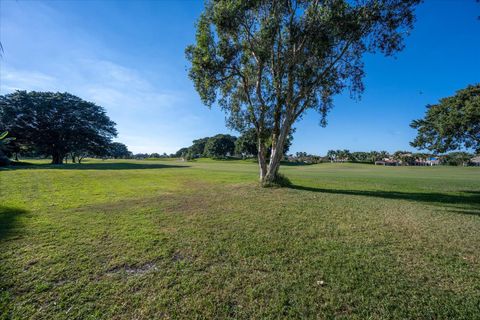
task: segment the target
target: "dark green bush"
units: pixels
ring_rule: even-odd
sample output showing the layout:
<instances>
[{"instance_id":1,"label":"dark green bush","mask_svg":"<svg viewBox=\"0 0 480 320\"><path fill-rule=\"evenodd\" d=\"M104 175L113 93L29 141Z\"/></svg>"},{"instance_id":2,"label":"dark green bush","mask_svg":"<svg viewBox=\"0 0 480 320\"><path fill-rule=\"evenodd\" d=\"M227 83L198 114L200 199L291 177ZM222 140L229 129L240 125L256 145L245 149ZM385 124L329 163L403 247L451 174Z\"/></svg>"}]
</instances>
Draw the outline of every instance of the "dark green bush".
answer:
<instances>
[{"instance_id":1,"label":"dark green bush","mask_svg":"<svg viewBox=\"0 0 480 320\"><path fill-rule=\"evenodd\" d=\"M10 164L10 161L8 157L6 157L0 150L0 166L6 166Z\"/></svg>"}]
</instances>

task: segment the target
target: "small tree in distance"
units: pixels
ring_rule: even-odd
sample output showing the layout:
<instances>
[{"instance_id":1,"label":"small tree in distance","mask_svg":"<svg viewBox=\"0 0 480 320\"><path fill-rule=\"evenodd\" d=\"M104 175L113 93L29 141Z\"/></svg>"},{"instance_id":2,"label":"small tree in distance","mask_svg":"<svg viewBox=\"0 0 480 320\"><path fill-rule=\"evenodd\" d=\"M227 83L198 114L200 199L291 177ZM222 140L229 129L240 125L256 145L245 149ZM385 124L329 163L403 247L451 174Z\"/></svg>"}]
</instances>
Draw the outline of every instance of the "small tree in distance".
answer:
<instances>
[{"instance_id":1,"label":"small tree in distance","mask_svg":"<svg viewBox=\"0 0 480 320\"><path fill-rule=\"evenodd\" d=\"M327 113L333 105L333 96L349 88L353 96L358 96L363 90L362 78L364 74L362 59L363 53L379 51L389 56L403 48L403 37L412 27L414 19L413 9L421 0L346 0L324 1L287 0L283 1L269 0L242 1L238 0L211 0L206 3L206 8L197 22L196 43L186 48L187 58L191 61L190 76L203 102L210 107L216 100L226 113L228 125L242 132L251 127L255 129L258 137L258 156L260 179L263 185L269 185L276 181L285 141L293 125L308 109L314 109L322 115L322 122L325 126ZM271 141L271 155L267 162L267 141Z\"/></svg>"},{"instance_id":2,"label":"small tree in distance","mask_svg":"<svg viewBox=\"0 0 480 320\"><path fill-rule=\"evenodd\" d=\"M118 142L113 142L109 144L108 148L107 155L114 158L115 159L123 158L127 158L131 156L132 154L128 149L128 148L125 144Z\"/></svg>"}]
</instances>

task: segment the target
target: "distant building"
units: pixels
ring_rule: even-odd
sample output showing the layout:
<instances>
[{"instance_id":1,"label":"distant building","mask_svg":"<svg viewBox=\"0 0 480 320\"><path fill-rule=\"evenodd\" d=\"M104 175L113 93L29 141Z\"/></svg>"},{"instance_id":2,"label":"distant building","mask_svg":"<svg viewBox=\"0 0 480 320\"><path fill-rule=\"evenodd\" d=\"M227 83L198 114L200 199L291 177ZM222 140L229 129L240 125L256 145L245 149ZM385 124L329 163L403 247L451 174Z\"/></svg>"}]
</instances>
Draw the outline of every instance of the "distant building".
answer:
<instances>
[{"instance_id":1,"label":"distant building","mask_svg":"<svg viewBox=\"0 0 480 320\"><path fill-rule=\"evenodd\" d=\"M427 159L426 164L427 165L432 166L436 165L440 165L440 159L437 157L431 157Z\"/></svg>"},{"instance_id":2,"label":"distant building","mask_svg":"<svg viewBox=\"0 0 480 320\"><path fill-rule=\"evenodd\" d=\"M480 156L477 156L475 157L470 160L470 164L474 166L480 166Z\"/></svg>"},{"instance_id":3,"label":"distant building","mask_svg":"<svg viewBox=\"0 0 480 320\"><path fill-rule=\"evenodd\" d=\"M430 157L418 157L414 159L413 165L418 166L431 166L440 165L441 163L440 159L438 157L432 156Z\"/></svg>"},{"instance_id":4,"label":"distant building","mask_svg":"<svg viewBox=\"0 0 480 320\"><path fill-rule=\"evenodd\" d=\"M375 165L393 166L397 166L401 164L400 163L394 159L384 158L384 159L377 161L375 161Z\"/></svg>"}]
</instances>

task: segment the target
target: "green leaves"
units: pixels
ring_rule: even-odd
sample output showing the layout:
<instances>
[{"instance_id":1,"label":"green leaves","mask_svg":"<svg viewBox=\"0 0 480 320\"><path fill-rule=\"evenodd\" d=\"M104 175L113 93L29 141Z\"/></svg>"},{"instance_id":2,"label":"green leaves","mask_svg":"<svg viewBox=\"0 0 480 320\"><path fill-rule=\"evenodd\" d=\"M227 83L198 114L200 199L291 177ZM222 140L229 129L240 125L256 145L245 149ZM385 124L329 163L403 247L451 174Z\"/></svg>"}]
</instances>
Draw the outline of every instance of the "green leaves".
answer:
<instances>
[{"instance_id":1,"label":"green leaves","mask_svg":"<svg viewBox=\"0 0 480 320\"><path fill-rule=\"evenodd\" d=\"M8 137L7 139L8 132L4 132L0 134L0 148L3 144L4 145L10 142L15 140L17 138L13 137Z\"/></svg>"},{"instance_id":2,"label":"green leaves","mask_svg":"<svg viewBox=\"0 0 480 320\"><path fill-rule=\"evenodd\" d=\"M218 158L222 158L228 155L233 155L235 148L235 143L236 137L229 135L219 134L210 138L209 138L205 145L204 153L207 157Z\"/></svg>"},{"instance_id":3,"label":"green leaves","mask_svg":"<svg viewBox=\"0 0 480 320\"><path fill-rule=\"evenodd\" d=\"M273 149L282 147L286 137L297 120L309 109L317 110L322 118L321 124L325 126L327 113L334 106L332 97L348 88L354 97L358 97L364 89L362 79L364 75L362 57L366 52L381 52L388 56L402 49L404 36L412 27L415 6L420 0L349 1L345 0L326 1L274 0L210 0L197 23L196 43L186 48L186 55L191 64L189 75L204 104L210 106L217 102L227 115L227 125L239 131L253 127L260 136L259 159L264 158L260 149L265 150L269 140ZM278 155L273 161L277 161L273 167L278 170ZM272 129L268 138L264 134L268 129ZM275 152L271 154L282 155L282 150Z\"/></svg>"},{"instance_id":4,"label":"green leaves","mask_svg":"<svg viewBox=\"0 0 480 320\"><path fill-rule=\"evenodd\" d=\"M16 144L27 147L43 155L51 155L55 162L61 163L64 156L69 152L80 153L98 154L103 153L111 140L117 133L114 122L110 120L103 108L93 103L84 100L68 93L38 92L17 91L0 97L0 121L16 140Z\"/></svg>"},{"instance_id":5,"label":"green leaves","mask_svg":"<svg viewBox=\"0 0 480 320\"><path fill-rule=\"evenodd\" d=\"M414 120L410 126L418 130L416 138L411 143L412 146L422 149L426 149L440 153L465 148L470 149L474 149L477 153L480 152L480 84L469 86L465 89L457 91L456 95L441 99L438 104L427 106L427 112L423 119Z\"/></svg>"},{"instance_id":6,"label":"green leaves","mask_svg":"<svg viewBox=\"0 0 480 320\"><path fill-rule=\"evenodd\" d=\"M15 140L15 138L7 138L8 132L6 131L2 133L0 133L0 166L4 166L9 164L10 162L10 160L5 156L4 152L6 148L5 145L11 141Z\"/></svg>"},{"instance_id":7,"label":"green leaves","mask_svg":"<svg viewBox=\"0 0 480 320\"><path fill-rule=\"evenodd\" d=\"M279 123L290 114L290 125L308 109L317 109L324 117L332 105L331 97L349 87L354 95L363 91L362 78L364 74L361 58L365 52L380 51L388 55L402 49L403 36L412 26L414 18L413 9L420 0L348 1L344 0L320 2L316 1L261 1L213 0L207 3L205 11L198 20L195 44L187 47L186 55L191 64L189 74L203 102L210 107L216 100L229 116L228 124L244 126L237 129L252 125L256 127L273 126L272 122Z\"/></svg>"}]
</instances>

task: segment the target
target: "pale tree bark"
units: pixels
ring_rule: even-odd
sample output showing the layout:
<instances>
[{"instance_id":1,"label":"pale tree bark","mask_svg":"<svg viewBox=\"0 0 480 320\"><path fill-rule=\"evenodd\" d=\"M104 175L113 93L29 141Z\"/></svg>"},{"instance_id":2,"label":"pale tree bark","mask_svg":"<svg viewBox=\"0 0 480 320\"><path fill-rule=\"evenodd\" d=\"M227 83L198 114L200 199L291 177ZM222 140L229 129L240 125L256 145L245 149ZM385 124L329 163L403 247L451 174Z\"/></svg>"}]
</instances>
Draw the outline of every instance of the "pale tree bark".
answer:
<instances>
[{"instance_id":1,"label":"pale tree bark","mask_svg":"<svg viewBox=\"0 0 480 320\"><path fill-rule=\"evenodd\" d=\"M189 74L204 103L210 106L218 100L229 116L229 124L237 126L242 130L254 127L258 136L258 157L260 181L265 185L278 181L278 174L286 140L295 122L307 109L313 109L321 113L323 126L328 111L333 107L333 97L348 88L354 97L363 91L362 79L364 75L362 57L366 53L381 52L388 56L403 49L403 36L412 28L414 19L414 8L421 0L355 1L301 1L288 0L284 1L253 1L247 6L239 5L239 1L209 1L206 11L200 18L197 29L196 44L187 47L187 58L193 63ZM271 156L267 158L267 146L271 147Z\"/></svg>"},{"instance_id":2,"label":"pale tree bark","mask_svg":"<svg viewBox=\"0 0 480 320\"><path fill-rule=\"evenodd\" d=\"M258 156L260 181L263 185L265 178L267 174L267 170L266 153L266 149L263 140L259 138L258 141Z\"/></svg>"},{"instance_id":3,"label":"pale tree bark","mask_svg":"<svg viewBox=\"0 0 480 320\"><path fill-rule=\"evenodd\" d=\"M278 176L278 173L280 166L281 161L283 157L285 143L291 128L292 120L289 116L285 119L280 127L280 131L277 135L275 132L272 136L272 142L271 153L268 165L266 169L266 173L261 179L262 185L268 185L274 183Z\"/></svg>"},{"instance_id":4,"label":"pale tree bark","mask_svg":"<svg viewBox=\"0 0 480 320\"><path fill-rule=\"evenodd\" d=\"M280 134L276 143L272 143L272 148L266 175L264 179L264 183L271 183L275 181L277 177L280 165L283 155L283 150L284 140Z\"/></svg>"}]
</instances>

